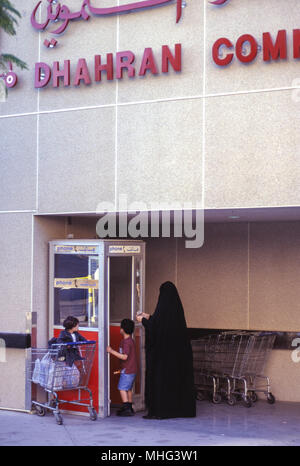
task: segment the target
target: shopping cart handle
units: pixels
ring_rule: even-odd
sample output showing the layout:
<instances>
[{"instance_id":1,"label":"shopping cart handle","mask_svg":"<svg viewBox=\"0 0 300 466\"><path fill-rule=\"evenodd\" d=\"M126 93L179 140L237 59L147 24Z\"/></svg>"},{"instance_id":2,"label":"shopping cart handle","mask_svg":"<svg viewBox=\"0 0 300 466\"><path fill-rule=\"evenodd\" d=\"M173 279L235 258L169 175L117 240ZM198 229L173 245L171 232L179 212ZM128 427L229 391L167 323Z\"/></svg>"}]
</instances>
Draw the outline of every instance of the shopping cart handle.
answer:
<instances>
[{"instance_id":1,"label":"shopping cart handle","mask_svg":"<svg viewBox=\"0 0 300 466\"><path fill-rule=\"evenodd\" d=\"M89 344L94 344L97 342L93 340L88 340L86 341L71 342L67 342L57 343L53 344L53 346L79 346Z\"/></svg>"}]
</instances>

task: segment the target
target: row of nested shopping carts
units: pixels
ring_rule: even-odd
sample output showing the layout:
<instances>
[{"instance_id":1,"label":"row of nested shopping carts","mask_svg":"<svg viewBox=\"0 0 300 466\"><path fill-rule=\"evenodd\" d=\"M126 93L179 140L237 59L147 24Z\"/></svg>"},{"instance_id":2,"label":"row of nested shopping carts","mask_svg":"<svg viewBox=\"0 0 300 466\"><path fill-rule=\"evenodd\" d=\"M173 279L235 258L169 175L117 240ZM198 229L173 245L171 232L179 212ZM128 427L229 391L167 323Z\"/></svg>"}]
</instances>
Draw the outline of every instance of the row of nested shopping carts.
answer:
<instances>
[{"instance_id":1,"label":"row of nested shopping carts","mask_svg":"<svg viewBox=\"0 0 300 466\"><path fill-rule=\"evenodd\" d=\"M95 353L96 341L81 341L72 343L53 343L49 348L32 348L31 353L31 362L29 366L28 380L41 387L46 394L45 401L32 400L32 405L37 415L44 416L48 410L53 412L57 424L63 424L63 419L59 408L65 404L69 404L87 408L91 420L97 420L97 413L93 405L93 399L91 390L88 386Z\"/></svg>"},{"instance_id":2,"label":"row of nested shopping carts","mask_svg":"<svg viewBox=\"0 0 300 466\"><path fill-rule=\"evenodd\" d=\"M270 379L264 373L266 362L275 342L276 334L269 332L229 331L216 334L207 335L192 341L194 373L195 388L197 392L197 399L202 400L208 396L214 403L219 404L224 398L230 406L235 405L237 401L241 400L245 407L249 407L258 400L257 392L265 394L270 405L276 402L270 388Z\"/></svg>"}]
</instances>

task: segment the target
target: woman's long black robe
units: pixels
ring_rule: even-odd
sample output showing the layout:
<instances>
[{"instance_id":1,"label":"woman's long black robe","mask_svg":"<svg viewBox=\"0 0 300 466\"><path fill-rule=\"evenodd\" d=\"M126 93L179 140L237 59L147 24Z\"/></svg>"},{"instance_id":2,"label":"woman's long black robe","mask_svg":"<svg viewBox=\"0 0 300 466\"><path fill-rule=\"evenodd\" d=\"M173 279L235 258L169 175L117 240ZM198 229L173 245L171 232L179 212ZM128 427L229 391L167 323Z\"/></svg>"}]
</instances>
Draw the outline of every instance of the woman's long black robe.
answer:
<instances>
[{"instance_id":1,"label":"woman's long black robe","mask_svg":"<svg viewBox=\"0 0 300 466\"><path fill-rule=\"evenodd\" d=\"M191 345L188 336L183 307L175 285L169 281L161 284L159 298L155 312L148 320L143 318L142 322L146 330L146 370L145 399L149 416L165 418L178 417L194 417L196 413L196 407L193 372L193 359Z\"/></svg>"}]
</instances>

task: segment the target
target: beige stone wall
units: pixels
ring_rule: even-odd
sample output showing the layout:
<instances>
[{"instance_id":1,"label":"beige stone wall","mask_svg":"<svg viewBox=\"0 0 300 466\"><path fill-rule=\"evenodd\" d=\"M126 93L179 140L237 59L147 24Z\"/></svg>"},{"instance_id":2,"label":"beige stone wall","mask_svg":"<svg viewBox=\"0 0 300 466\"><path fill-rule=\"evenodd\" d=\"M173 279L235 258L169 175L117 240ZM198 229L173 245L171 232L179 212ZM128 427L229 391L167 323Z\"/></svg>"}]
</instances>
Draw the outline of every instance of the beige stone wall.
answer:
<instances>
[{"instance_id":1,"label":"beige stone wall","mask_svg":"<svg viewBox=\"0 0 300 466\"><path fill-rule=\"evenodd\" d=\"M287 90L258 93L250 93L221 96L206 99L206 140L205 163L205 207L210 208L221 208L294 206L299 205L300 195L299 181L300 173L300 166L298 159L300 141L297 129L299 123L300 113L298 109L299 104L293 101L293 91Z\"/></svg>"},{"instance_id":2,"label":"beige stone wall","mask_svg":"<svg viewBox=\"0 0 300 466\"><path fill-rule=\"evenodd\" d=\"M71 22L63 36L57 37L59 43L52 51L43 45L45 38L51 39L51 29L38 33L31 27L30 16L36 2L16 0L15 4L23 14L17 36L11 39L2 34L2 48L24 58L30 71L18 71L19 82L16 88L9 91L7 102L0 104L0 123L6 137L4 156L7 174L2 198L3 209L31 207L39 213L58 213L95 212L100 202L109 202L118 210L119 195L126 195L129 203L173 205L177 202L199 202L207 208L259 207L300 205L298 150L299 144L299 115L295 81L299 74L297 61L292 58L292 30L297 27L298 0L290 0L288 13L285 0L254 0L245 4L237 0L231 0L221 9L206 2L188 1L179 24L175 22L175 4L119 16L91 17L89 21ZM104 73L102 83L94 83L93 63L95 54L101 54L104 63L108 52L132 50L136 57L137 74L145 47L152 47L159 70L161 66L161 45L168 44L173 52L175 43L182 43L182 70L179 74L170 68L170 73L129 78L125 72L122 80L107 81ZM235 43L239 36L250 32L262 46L262 32L270 32L274 41L279 29L287 29L288 59L264 64L261 50L254 62L245 66L236 59L226 68L214 65L211 54L212 44L220 37L225 36ZM63 65L64 59L70 59L72 78L79 58L86 58L92 79L92 85L54 89L51 85L38 91L34 87L34 64L40 60L50 64L57 60ZM11 174L20 179L20 191L25 194L19 203L17 193L12 191ZM81 0L74 0L71 7L74 12L81 7ZM95 0L95 6L104 2Z\"/></svg>"},{"instance_id":3,"label":"beige stone wall","mask_svg":"<svg viewBox=\"0 0 300 466\"><path fill-rule=\"evenodd\" d=\"M1 51L15 54L28 63L29 71L18 71L19 81L17 88L9 90L7 102L0 104L1 165L0 228L1 254L0 314L2 331L25 332L25 312L37 310L41 325L40 342L47 336L47 242L72 231L63 219L33 219L34 214L94 213L100 201L110 202L117 211L119 195L126 195L129 203L135 202L139 205L162 204L172 207L173 203L199 202L208 209L300 206L299 159L299 105L295 97L295 79L299 77L299 63L292 58L291 46L292 30L298 27L298 0L290 0L288 10L286 0L253 0L246 2L231 0L222 8L216 8L205 1L188 0L180 24L175 24L176 4L130 14L72 22L53 50L45 49L43 41L52 37L50 32L37 33L31 26L29 18L37 0L15 0L14 4L22 13L17 36L10 38L1 32ZM147 310L151 312L155 307L159 284L169 278L176 283L182 297L189 327L244 328L295 331L300 329L298 279L299 271L299 222L211 224L206 226L204 246L198 250L186 250L181 240L149 240L147 247ZM85 58L93 75L93 56L123 50L131 50L136 54L137 70L145 47L152 47L160 69L161 46L167 44L173 52L175 43L182 43L182 71L130 79L125 74L123 80L104 81L86 86L54 89L50 86L39 91L34 88L34 63L40 61L70 60L72 77L79 58ZM274 40L279 29L288 31L288 59L280 62L263 63L261 51L254 63L245 66L236 60L226 69L219 69L212 61L211 48L215 40L224 35L234 42L242 34L251 32L261 45L261 33L269 31ZM289 352L276 352L270 369L276 380L281 399L297 399L298 384L296 365L286 364L285 369L294 381L289 390L285 389L286 379L282 368ZM24 388L22 373L25 361L23 352L10 351L11 378ZM95 237L93 221L73 221L74 235ZM21 407L24 393L9 394L0 381L0 400L6 399L9 406ZM74 0L69 5L73 12L80 9L82 0ZM111 0L93 0L95 6L111 6ZM8 366L0 362L6 375Z\"/></svg>"},{"instance_id":4,"label":"beige stone wall","mask_svg":"<svg viewBox=\"0 0 300 466\"><path fill-rule=\"evenodd\" d=\"M33 9L36 4L35 0L27 0L26 4L20 0L16 0L13 4L22 15L22 19L18 19L17 35L12 37L6 34L1 30L0 34L1 40L1 53L13 54L28 64L29 71L21 71L14 67L14 71L18 73L18 84L8 96L6 103L0 103L0 116L6 116L23 115L29 113L35 113L38 109L38 97L32 84L33 76L33 64L39 60L39 45L38 34L33 29L30 22L30 16ZM32 134L25 133L32 144L36 138L33 137L34 126L32 126ZM12 122L10 129L13 134L17 134L14 130L14 120L9 120ZM1 118L0 127L2 128L3 122Z\"/></svg>"},{"instance_id":5,"label":"beige stone wall","mask_svg":"<svg viewBox=\"0 0 300 466\"><path fill-rule=\"evenodd\" d=\"M65 231L65 218L36 218L31 212L0 213L0 237L1 253L0 270L1 282L0 317L1 323L0 332L15 333L25 333L30 330L26 317L26 313L37 312L37 345L44 347L48 339L48 240L64 237ZM4 353L1 349L0 368L1 372L0 385L0 407L19 409L30 409L30 405L25 403L29 396L30 384L26 386L28 375L26 371L26 359L30 357L30 352L22 349L6 348Z\"/></svg>"},{"instance_id":6,"label":"beige stone wall","mask_svg":"<svg viewBox=\"0 0 300 466\"><path fill-rule=\"evenodd\" d=\"M294 362L291 357L291 351L287 350L274 350L271 354L270 358L266 366L266 374L270 377L271 389L277 400L296 402L300 401L299 389L298 389L300 381L300 370L299 363Z\"/></svg>"},{"instance_id":7,"label":"beige stone wall","mask_svg":"<svg viewBox=\"0 0 300 466\"><path fill-rule=\"evenodd\" d=\"M6 362L0 362L1 375L0 386L0 407L4 408L25 410L25 398L26 370L26 351L22 349L16 349L8 348L6 351Z\"/></svg>"},{"instance_id":8,"label":"beige stone wall","mask_svg":"<svg viewBox=\"0 0 300 466\"><path fill-rule=\"evenodd\" d=\"M31 312L32 262L32 215L29 213L4 213L0 215L0 228L1 234L0 238L1 252L0 270L1 282L0 305L1 327L1 332L8 332L25 333L26 327L26 312Z\"/></svg>"},{"instance_id":9,"label":"beige stone wall","mask_svg":"<svg viewBox=\"0 0 300 466\"><path fill-rule=\"evenodd\" d=\"M166 280L174 281L178 287L185 309L188 326L198 328L248 329L256 330L300 331L300 293L297 282L300 271L300 249L299 245L300 229L300 222L266 222L248 223L239 223L215 224L209 223L205 225L204 245L198 249L185 249L184 239L175 239L147 240L147 264L146 268L147 294L146 304L148 312L153 312L157 300L159 285Z\"/></svg>"},{"instance_id":10,"label":"beige stone wall","mask_svg":"<svg viewBox=\"0 0 300 466\"><path fill-rule=\"evenodd\" d=\"M1 280L0 291L0 312L1 328L0 332L25 333L27 328L26 313L31 311L32 297L31 291L32 287L32 213L0 213L0 246L1 250L0 273ZM0 407L25 409L26 362L26 350L6 348L4 352L2 347L0 363Z\"/></svg>"}]
</instances>

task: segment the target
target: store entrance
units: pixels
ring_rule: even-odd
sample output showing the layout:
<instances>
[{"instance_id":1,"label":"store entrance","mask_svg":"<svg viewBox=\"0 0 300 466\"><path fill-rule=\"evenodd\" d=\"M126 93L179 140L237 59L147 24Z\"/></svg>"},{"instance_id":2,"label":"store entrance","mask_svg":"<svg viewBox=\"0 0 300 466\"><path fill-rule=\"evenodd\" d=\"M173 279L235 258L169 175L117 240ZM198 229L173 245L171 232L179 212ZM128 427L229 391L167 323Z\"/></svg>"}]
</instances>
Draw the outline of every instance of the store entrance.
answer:
<instances>
[{"instance_id":1,"label":"store entrance","mask_svg":"<svg viewBox=\"0 0 300 466\"><path fill-rule=\"evenodd\" d=\"M136 322L136 314L144 311L145 244L143 241L91 240L59 240L50 242L49 330L49 337L58 336L63 327L63 322L67 316L71 315L79 319L79 332L87 339L96 341L96 353L90 379L89 387L92 391L94 405L100 417L110 416L111 409L121 404L120 394L117 388L119 378L120 360L108 354L107 345L118 351L121 339L120 328L121 319L128 318L135 321L135 331L133 336L136 348L138 367L138 371L133 390L133 401L135 410L143 409L144 378L143 333L142 325Z\"/></svg>"}]
</instances>

